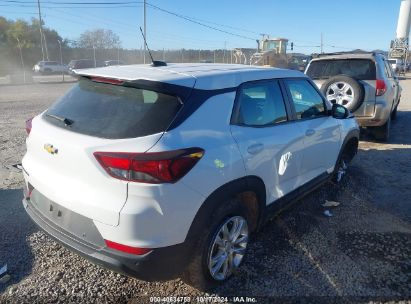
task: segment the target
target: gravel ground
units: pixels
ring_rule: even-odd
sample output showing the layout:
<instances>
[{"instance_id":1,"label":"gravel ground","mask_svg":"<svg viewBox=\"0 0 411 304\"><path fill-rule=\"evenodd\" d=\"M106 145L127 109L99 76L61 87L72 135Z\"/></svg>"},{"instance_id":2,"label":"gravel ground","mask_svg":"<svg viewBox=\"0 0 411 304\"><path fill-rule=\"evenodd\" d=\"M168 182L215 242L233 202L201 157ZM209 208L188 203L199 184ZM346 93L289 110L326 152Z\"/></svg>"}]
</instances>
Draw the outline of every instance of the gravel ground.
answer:
<instances>
[{"instance_id":1,"label":"gravel ground","mask_svg":"<svg viewBox=\"0 0 411 304\"><path fill-rule=\"evenodd\" d=\"M338 301L342 303L363 302L389 302L400 301L411 303L411 132L411 80L406 79L401 82L404 90L397 121L392 126L393 136L388 144L375 143L365 132L360 145L360 150L352 165L345 181L338 187L330 182L298 202L268 223L250 245L248 258L235 277L212 294L235 300L232 296L257 297L258 304L270 301L293 302L306 298L307 302L326 303ZM190 296L192 300L205 295L179 280L149 283L126 277L94 265L56 243L35 227L26 215L21 203L22 176L12 165L20 162L24 152L24 121L47 108L51 102L63 94L73 84L37 84L24 86L0 86L0 266L8 263L8 276L0 278L0 302L32 303L37 302L70 303L138 303L149 302L149 296ZM332 209L333 217L323 216L324 209L321 205L326 199L341 202L340 206Z\"/></svg>"}]
</instances>

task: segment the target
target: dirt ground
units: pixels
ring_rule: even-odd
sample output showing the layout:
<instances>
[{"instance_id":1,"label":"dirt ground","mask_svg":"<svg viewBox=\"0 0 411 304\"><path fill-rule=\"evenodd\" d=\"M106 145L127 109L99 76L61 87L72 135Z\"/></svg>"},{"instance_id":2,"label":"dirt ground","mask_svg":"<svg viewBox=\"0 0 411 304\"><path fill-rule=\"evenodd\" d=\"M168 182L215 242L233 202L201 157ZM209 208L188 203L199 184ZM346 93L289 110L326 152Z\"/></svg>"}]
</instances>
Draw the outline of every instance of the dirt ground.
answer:
<instances>
[{"instance_id":1,"label":"dirt ground","mask_svg":"<svg viewBox=\"0 0 411 304\"><path fill-rule=\"evenodd\" d=\"M352 163L347 177L341 185L327 184L298 202L267 224L249 246L249 255L237 275L219 289L213 291L213 295L227 297L231 303L235 300L233 296L254 297L258 303L273 302L291 302L302 301L328 303L411 301L411 79L402 79L403 95L397 119L392 125L392 137L388 143L377 143L366 131L362 135L359 152ZM19 163L25 151L25 138L24 121L41 112L74 84L41 84L21 86L0 86L0 267L7 263L9 270L7 279L0 278L0 302L82 302L135 303L150 302L150 296L190 296L192 302L201 302L203 294L178 280L149 283L119 275L90 263L56 243L35 227L25 213L21 204L22 175L13 165ZM333 217L325 217L322 205L326 199L340 202L339 206L331 209Z\"/></svg>"}]
</instances>

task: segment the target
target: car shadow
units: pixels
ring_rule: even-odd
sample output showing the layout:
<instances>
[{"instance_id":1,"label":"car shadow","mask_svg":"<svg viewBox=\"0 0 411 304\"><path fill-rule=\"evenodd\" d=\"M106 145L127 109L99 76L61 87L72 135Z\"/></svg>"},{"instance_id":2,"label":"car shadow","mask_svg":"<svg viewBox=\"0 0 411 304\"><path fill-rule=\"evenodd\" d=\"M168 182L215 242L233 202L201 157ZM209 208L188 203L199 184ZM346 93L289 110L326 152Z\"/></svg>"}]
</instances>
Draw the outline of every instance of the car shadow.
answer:
<instances>
[{"instance_id":1,"label":"car shadow","mask_svg":"<svg viewBox=\"0 0 411 304\"><path fill-rule=\"evenodd\" d=\"M238 273L225 284L213 290L216 295L227 297L261 297L263 302L268 300L286 302L300 301L304 298L315 303L371 301L411 300L411 291L408 285L411 279L409 271L411 250L411 183L408 176L411 171L408 148L400 148L385 150L361 150L353 162L346 179L339 185L329 182L291 206L268 223L250 244L248 250L248 256ZM321 204L327 200L339 202L340 206L333 208L324 208ZM329 218L323 214L326 209L330 210L333 216ZM392 166L389 160L396 160L398 165Z\"/></svg>"},{"instance_id":2,"label":"car shadow","mask_svg":"<svg viewBox=\"0 0 411 304\"><path fill-rule=\"evenodd\" d=\"M5 291L8 286L19 282L31 273L34 257L28 244L28 238L33 232L37 231L35 224L31 221L26 213L22 204L22 199L23 195L21 189L0 189L0 196L0 268L7 264L8 270L6 274L10 277L0 276L0 294Z\"/></svg>"}]
</instances>

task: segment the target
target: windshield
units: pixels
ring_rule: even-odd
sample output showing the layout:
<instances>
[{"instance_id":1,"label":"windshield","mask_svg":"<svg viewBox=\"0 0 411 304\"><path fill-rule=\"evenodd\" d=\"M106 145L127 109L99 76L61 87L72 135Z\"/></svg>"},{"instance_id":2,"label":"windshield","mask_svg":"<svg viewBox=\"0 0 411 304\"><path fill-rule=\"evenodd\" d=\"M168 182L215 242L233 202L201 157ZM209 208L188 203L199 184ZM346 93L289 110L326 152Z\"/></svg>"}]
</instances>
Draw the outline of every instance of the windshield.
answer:
<instances>
[{"instance_id":1,"label":"windshield","mask_svg":"<svg viewBox=\"0 0 411 304\"><path fill-rule=\"evenodd\" d=\"M356 79L361 80L376 80L376 69L374 61L367 59L344 59L338 60L332 59L334 60L326 60L312 61L310 64L306 74L313 79L326 79L338 75L347 75Z\"/></svg>"},{"instance_id":2,"label":"windshield","mask_svg":"<svg viewBox=\"0 0 411 304\"><path fill-rule=\"evenodd\" d=\"M70 91L47 110L43 118L53 124L74 132L98 137L114 139L139 137L166 131L182 105L179 98L169 95L149 90L95 82L83 77Z\"/></svg>"}]
</instances>

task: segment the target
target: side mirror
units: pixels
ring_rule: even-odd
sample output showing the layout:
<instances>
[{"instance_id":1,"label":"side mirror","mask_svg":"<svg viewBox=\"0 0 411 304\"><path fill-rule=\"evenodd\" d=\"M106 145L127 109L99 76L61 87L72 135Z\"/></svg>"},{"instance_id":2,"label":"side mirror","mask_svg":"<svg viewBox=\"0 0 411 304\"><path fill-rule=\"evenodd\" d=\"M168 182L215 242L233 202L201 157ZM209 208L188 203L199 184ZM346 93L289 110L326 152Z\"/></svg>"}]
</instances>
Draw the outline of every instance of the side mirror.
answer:
<instances>
[{"instance_id":1,"label":"side mirror","mask_svg":"<svg viewBox=\"0 0 411 304\"><path fill-rule=\"evenodd\" d=\"M348 117L349 117L349 110L342 105L338 104L333 104L331 111L331 114L334 118L339 119L344 119Z\"/></svg>"}]
</instances>

